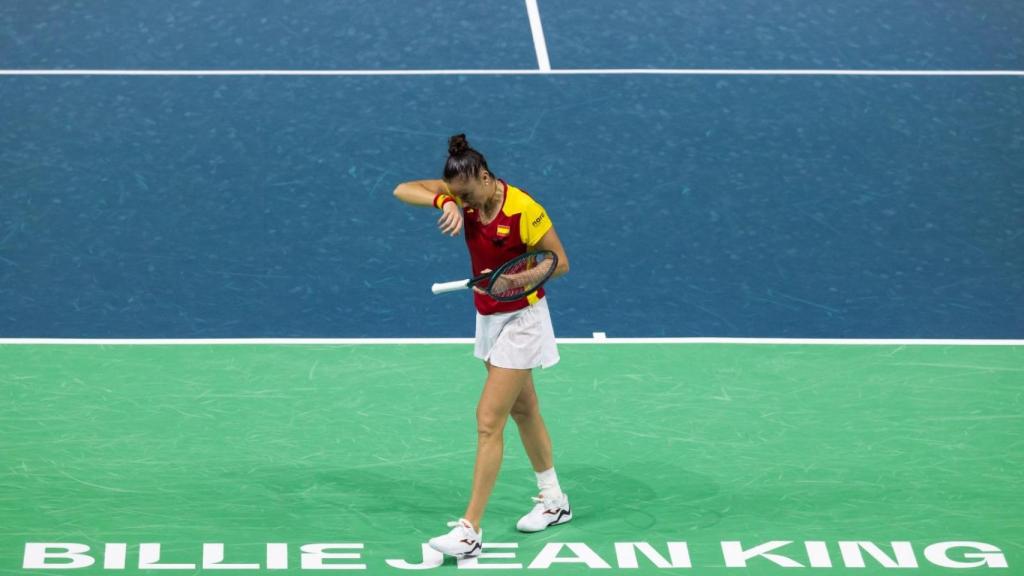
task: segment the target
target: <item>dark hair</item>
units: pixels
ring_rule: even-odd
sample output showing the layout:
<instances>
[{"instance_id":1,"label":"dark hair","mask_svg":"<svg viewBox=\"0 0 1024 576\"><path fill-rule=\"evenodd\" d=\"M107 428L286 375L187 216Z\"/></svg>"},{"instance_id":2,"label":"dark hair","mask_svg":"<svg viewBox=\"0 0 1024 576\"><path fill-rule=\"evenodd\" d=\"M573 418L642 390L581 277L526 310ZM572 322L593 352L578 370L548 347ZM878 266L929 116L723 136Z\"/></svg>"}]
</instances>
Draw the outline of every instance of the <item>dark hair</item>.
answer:
<instances>
[{"instance_id":1,"label":"dark hair","mask_svg":"<svg viewBox=\"0 0 1024 576\"><path fill-rule=\"evenodd\" d=\"M468 178L477 177L482 169L490 170L483 155L469 146L465 134L456 134L449 139L449 154L444 169L444 180L450 181L456 178L464 177Z\"/></svg>"}]
</instances>

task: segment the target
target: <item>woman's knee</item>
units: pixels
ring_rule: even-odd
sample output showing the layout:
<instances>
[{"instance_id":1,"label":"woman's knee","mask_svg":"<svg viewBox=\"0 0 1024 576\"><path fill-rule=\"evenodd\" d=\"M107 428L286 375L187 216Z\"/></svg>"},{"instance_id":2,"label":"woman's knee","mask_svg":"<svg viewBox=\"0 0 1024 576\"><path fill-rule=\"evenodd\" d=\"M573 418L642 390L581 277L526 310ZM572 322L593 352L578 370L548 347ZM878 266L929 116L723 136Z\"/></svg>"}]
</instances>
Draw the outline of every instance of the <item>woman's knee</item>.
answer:
<instances>
[{"instance_id":1,"label":"woman's knee","mask_svg":"<svg viewBox=\"0 0 1024 576\"><path fill-rule=\"evenodd\" d=\"M521 424L529 421L539 415L539 404L535 394L523 394L516 402L513 406L510 415L517 424Z\"/></svg>"},{"instance_id":2,"label":"woman's knee","mask_svg":"<svg viewBox=\"0 0 1024 576\"><path fill-rule=\"evenodd\" d=\"M527 388L531 383L530 371L504 369L490 366L488 377L480 401L477 406L477 415L478 433L482 439L495 436L500 436L510 415L516 410L515 406L525 397Z\"/></svg>"},{"instance_id":3,"label":"woman's knee","mask_svg":"<svg viewBox=\"0 0 1024 576\"><path fill-rule=\"evenodd\" d=\"M477 425L478 437L482 440L486 440L494 438L501 438L507 418L491 412L477 411Z\"/></svg>"}]
</instances>

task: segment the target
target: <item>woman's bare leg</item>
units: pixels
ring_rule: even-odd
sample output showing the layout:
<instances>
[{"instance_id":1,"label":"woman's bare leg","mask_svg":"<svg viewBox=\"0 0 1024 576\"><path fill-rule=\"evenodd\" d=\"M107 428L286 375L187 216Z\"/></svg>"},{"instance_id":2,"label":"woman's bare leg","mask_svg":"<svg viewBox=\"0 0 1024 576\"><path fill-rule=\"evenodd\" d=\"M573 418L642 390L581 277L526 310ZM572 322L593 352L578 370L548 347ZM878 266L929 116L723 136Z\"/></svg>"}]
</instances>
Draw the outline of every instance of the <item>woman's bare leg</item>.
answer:
<instances>
[{"instance_id":1,"label":"woman's bare leg","mask_svg":"<svg viewBox=\"0 0 1024 576\"><path fill-rule=\"evenodd\" d=\"M503 436L504 428L512 408L530 378L531 370L505 369L488 364L488 375L477 409L478 446L472 486L472 494L464 516L479 531L487 503L493 490L503 457Z\"/></svg>"},{"instance_id":2,"label":"woman's bare leg","mask_svg":"<svg viewBox=\"0 0 1024 576\"><path fill-rule=\"evenodd\" d=\"M547 429L540 412L538 399L531 374L511 410L511 415L518 427L521 441L535 472L542 472L553 467L552 443Z\"/></svg>"}]
</instances>

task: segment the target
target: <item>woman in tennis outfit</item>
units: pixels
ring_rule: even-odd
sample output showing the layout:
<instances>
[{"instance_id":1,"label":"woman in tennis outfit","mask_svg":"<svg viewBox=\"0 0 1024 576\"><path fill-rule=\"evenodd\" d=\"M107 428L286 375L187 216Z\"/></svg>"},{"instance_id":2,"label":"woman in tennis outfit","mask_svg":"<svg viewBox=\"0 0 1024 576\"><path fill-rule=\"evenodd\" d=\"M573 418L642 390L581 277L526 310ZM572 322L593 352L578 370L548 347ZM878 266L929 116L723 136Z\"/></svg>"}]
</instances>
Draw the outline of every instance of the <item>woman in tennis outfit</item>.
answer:
<instances>
[{"instance_id":1,"label":"woman in tennis outfit","mask_svg":"<svg viewBox=\"0 0 1024 576\"><path fill-rule=\"evenodd\" d=\"M540 412L531 369L549 367L560 361L543 287L535 293L513 302L498 302L477 289L473 297L477 311L475 355L486 363L487 376L477 408L478 445L470 500L462 518L449 524L451 532L430 540L429 545L437 551L462 558L479 555L482 545L481 522L502 462L504 428L510 414L518 427L525 450L536 473L539 492L532 510L521 518L516 527L523 532L535 532L572 520L568 497L561 491L553 464L552 443ZM402 183L393 192L404 203L420 206L433 206L443 212L438 221L441 232L455 237L464 228L474 276L493 270L514 257L533 250L551 250L559 257L553 278L567 273L570 261L544 208L523 191L495 177L481 153L469 147L464 133L451 137L443 180L421 180Z\"/></svg>"}]
</instances>

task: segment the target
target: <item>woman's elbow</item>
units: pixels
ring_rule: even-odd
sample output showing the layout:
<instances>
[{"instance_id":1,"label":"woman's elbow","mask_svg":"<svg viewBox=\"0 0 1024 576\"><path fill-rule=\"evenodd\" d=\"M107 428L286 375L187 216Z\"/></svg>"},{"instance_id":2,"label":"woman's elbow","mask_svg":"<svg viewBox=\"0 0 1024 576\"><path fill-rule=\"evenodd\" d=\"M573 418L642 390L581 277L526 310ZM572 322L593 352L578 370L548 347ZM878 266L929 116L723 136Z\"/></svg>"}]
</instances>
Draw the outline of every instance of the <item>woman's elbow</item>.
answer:
<instances>
[{"instance_id":1,"label":"woman's elbow","mask_svg":"<svg viewBox=\"0 0 1024 576\"><path fill-rule=\"evenodd\" d=\"M403 203L414 203L415 194L412 191L408 182L404 182L396 186L393 192L393 196Z\"/></svg>"}]
</instances>

